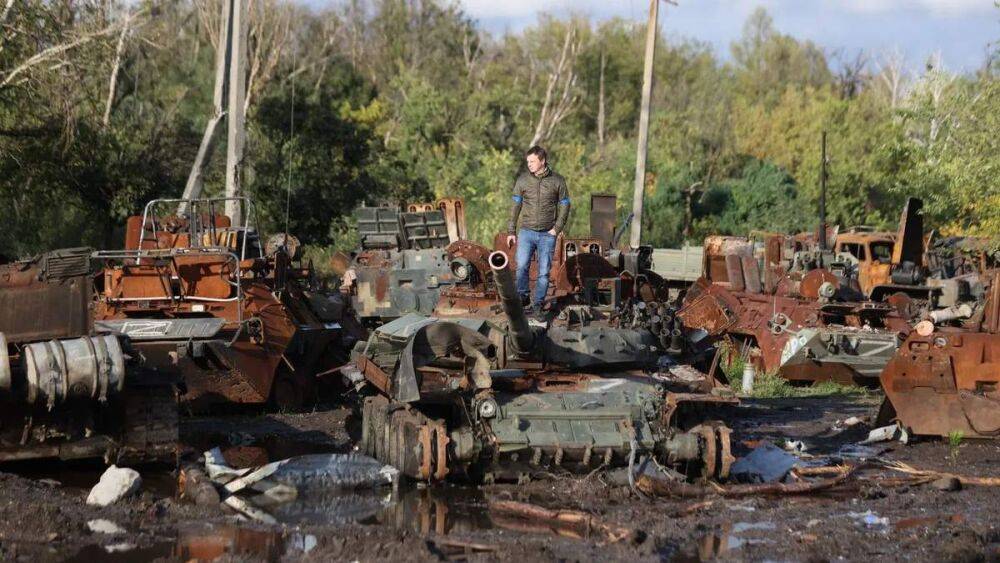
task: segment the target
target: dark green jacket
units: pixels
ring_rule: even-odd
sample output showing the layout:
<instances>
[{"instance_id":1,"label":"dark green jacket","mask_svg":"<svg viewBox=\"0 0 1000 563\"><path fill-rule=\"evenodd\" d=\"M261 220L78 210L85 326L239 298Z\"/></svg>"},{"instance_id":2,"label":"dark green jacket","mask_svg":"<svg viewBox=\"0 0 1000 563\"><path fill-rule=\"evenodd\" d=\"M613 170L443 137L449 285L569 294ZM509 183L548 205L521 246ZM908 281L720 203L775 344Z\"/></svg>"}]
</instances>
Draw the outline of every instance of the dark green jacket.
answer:
<instances>
[{"instance_id":1,"label":"dark green jacket","mask_svg":"<svg viewBox=\"0 0 1000 563\"><path fill-rule=\"evenodd\" d=\"M519 216L521 228L539 231L546 231L555 228L557 234L564 228L570 212L570 200L567 186L563 177L547 167L542 176L536 176L525 170L516 180L513 190L513 202L508 229L509 234L516 234Z\"/></svg>"}]
</instances>

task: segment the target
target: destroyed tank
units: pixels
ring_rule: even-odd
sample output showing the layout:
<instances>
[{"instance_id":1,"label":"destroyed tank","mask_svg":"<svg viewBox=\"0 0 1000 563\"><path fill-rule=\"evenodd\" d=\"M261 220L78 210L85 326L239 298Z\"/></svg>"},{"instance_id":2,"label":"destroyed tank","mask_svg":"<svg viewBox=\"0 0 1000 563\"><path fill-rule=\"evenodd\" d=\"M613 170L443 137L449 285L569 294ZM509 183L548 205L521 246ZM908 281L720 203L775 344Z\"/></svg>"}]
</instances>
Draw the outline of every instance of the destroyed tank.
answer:
<instances>
[{"instance_id":1,"label":"destroyed tank","mask_svg":"<svg viewBox=\"0 0 1000 563\"><path fill-rule=\"evenodd\" d=\"M0 418L0 462L42 458L69 459L102 458L110 463L175 462L178 435L177 378L144 364L126 339L95 329L91 313L94 291L90 248L73 248L49 252L30 259L0 265L0 403L4 404Z\"/></svg>"},{"instance_id":2,"label":"destroyed tank","mask_svg":"<svg viewBox=\"0 0 1000 563\"><path fill-rule=\"evenodd\" d=\"M186 391L181 399L197 410L220 404L268 404L284 409L300 408L316 395L317 375L345 363L354 341L365 334L351 316L339 292L323 292L314 279L311 265L297 264L298 240L280 233L264 243L252 221L254 209L247 197L189 200L154 200L147 204L142 215L128 218L125 249L95 253L105 266L97 280L96 327L128 337L150 364L175 371L183 378ZM229 199L241 204L243 221L237 226L221 211ZM178 216L178 206L187 211Z\"/></svg>"},{"instance_id":3,"label":"destroyed tank","mask_svg":"<svg viewBox=\"0 0 1000 563\"><path fill-rule=\"evenodd\" d=\"M452 266L462 282L443 292L433 316L410 314L375 329L367 342L358 344L346 376L363 394L361 449L412 478L432 482L456 477L477 480L525 480L539 470L558 468L581 472L603 467L629 466L651 457L661 465L694 477L714 478L727 476L731 462L728 427L705 419L703 408L735 404L727 390L690 366L675 364L666 353L661 336L642 326L624 326L628 309L659 310L638 298L634 275L623 275L598 253L581 253L553 268L552 279L576 280L572 288L553 300L544 322L528 321L516 290L508 254L461 240L448 248Z\"/></svg>"}]
</instances>

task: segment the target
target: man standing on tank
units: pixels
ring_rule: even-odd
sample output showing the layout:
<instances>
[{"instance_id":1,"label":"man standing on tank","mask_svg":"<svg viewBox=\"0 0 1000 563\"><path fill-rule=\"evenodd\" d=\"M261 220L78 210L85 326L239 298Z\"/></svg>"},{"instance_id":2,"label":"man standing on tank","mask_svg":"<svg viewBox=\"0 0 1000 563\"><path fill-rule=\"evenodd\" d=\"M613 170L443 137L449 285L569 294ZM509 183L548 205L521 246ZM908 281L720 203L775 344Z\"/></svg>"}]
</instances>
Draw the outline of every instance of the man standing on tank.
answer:
<instances>
[{"instance_id":1,"label":"man standing on tank","mask_svg":"<svg viewBox=\"0 0 1000 563\"><path fill-rule=\"evenodd\" d=\"M517 244L516 261L516 286L523 303L529 304L529 271L532 255L537 253L538 269L534 297L530 302L534 316L541 316L541 307L548 289L550 269L557 236L565 226L570 212L570 199L565 179L548 167L546 150L537 145L530 148L525 155L527 170L520 174L513 186L513 203L508 228L507 247Z\"/></svg>"}]
</instances>

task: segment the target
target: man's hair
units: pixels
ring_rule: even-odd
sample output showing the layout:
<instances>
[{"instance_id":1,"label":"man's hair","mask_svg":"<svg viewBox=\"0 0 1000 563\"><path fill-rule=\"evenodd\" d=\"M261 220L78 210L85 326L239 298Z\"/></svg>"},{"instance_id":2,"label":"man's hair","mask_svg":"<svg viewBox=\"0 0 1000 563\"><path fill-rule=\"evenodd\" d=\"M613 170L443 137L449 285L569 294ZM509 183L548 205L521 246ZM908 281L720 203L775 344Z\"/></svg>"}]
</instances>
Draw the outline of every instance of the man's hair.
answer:
<instances>
[{"instance_id":1,"label":"man's hair","mask_svg":"<svg viewBox=\"0 0 1000 563\"><path fill-rule=\"evenodd\" d=\"M528 149L525 155L525 157L532 155L534 155L541 160L547 162L547 153L545 149L538 145L535 145Z\"/></svg>"}]
</instances>

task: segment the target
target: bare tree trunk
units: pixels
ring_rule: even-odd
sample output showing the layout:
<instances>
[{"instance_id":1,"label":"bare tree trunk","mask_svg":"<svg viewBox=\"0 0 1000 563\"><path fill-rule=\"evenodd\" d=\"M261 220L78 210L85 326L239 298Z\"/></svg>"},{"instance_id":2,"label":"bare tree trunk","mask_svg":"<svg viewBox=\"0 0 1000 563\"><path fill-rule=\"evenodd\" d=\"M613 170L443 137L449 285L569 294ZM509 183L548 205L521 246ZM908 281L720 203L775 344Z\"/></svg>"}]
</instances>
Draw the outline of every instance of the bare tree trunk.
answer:
<instances>
[{"instance_id":1,"label":"bare tree trunk","mask_svg":"<svg viewBox=\"0 0 1000 563\"><path fill-rule=\"evenodd\" d=\"M127 14L119 36L114 60L112 70L109 81L108 93L105 106L105 110L102 119L102 127L106 128L109 126L111 114L117 89L117 84L126 43L126 39L130 32L132 15Z\"/></svg>"},{"instance_id":2,"label":"bare tree trunk","mask_svg":"<svg viewBox=\"0 0 1000 563\"><path fill-rule=\"evenodd\" d=\"M905 61L900 51L894 50L884 56L879 77L886 88L889 99L890 107L893 109L897 108L901 100L905 68Z\"/></svg>"},{"instance_id":3,"label":"bare tree trunk","mask_svg":"<svg viewBox=\"0 0 1000 563\"><path fill-rule=\"evenodd\" d=\"M546 139L551 133L559 122L568 115L576 99L572 91L576 81L576 76L573 68L579 44L574 41L576 33L574 27L567 31L560 57L555 69L550 75L543 104L535 131L529 146L534 146ZM554 102L555 90L562 80L562 93L558 100Z\"/></svg>"},{"instance_id":4,"label":"bare tree trunk","mask_svg":"<svg viewBox=\"0 0 1000 563\"><path fill-rule=\"evenodd\" d=\"M603 148L605 141L605 121L606 117L605 108L605 80L606 54L602 48L600 67L599 93L597 124L598 145Z\"/></svg>"},{"instance_id":5,"label":"bare tree trunk","mask_svg":"<svg viewBox=\"0 0 1000 563\"><path fill-rule=\"evenodd\" d=\"M216 49L216 72L213 99L213 114L208 122L195 160L192 167L181 199L195 199L200 197L203 185L205 171L210 163L217 138L216 131L221 120L226 114L223 105L227 94L228 78L228 54L230 41L232 0L223 0L221 17L218 21L218 34L215 41ZM188 207L186 203L181 203L178 209L179 215L187 212ZM208 13L208 21L214 21Z\"/></svg>"}]
</instances>

